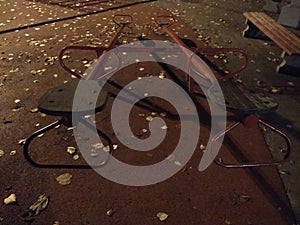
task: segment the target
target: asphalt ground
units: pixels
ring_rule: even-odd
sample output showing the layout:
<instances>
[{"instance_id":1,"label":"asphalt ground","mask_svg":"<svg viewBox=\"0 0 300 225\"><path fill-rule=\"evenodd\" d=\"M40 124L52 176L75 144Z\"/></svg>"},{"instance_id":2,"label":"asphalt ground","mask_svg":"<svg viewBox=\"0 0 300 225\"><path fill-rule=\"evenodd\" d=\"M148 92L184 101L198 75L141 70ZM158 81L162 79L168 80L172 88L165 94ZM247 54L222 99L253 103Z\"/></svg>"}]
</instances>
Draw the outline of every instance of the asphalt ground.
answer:
<instances>
[{"instance_id":1,"label":"asphalt ground","mask_svg":"<svg viewBox=\"0 0 300 225\"><path fill-rule=\"evenodd\" d=\"M1 109L1 147L5 154L0 158L1 172L1 198L4 199L12 193L17 195L17 203L9 205L1 204L0 215L2 224L53 224L56 220L61 224L158 224L162 223L157 216L157 212L165 212L168 216L164 223L175 224L293 224L295 220L284 184L276 168L243 169L225 169L213 164L202 173L197 168L204 149L199 146L207 141L209 134L209 117L207 113L208 106L206 100L196 94L201 112L201 135L194 155L181 171L163 182L145 187L135 187L120 185L104 178L92 170L58 169L41 169L32 167L24 158L22 152L22 139L26 138L37 129L59 118L42 114L35 110L39 99L47 90L73 78L61 68L56 57L63 47L70 44L83 45L106 45L115 31L112 16L117 13L129 14L134 17L134 34L124 35L119 39L119 44L136 40L140 37L152 39L169 40L166 36L151 31L155 26L152 17L173 12L178 19L172 28L179 36L192 40L199 46L206 44L213 46L228 45L242 47L235 44L244 22L239 12L243 9L234 11L238 16L234 18L233 4L225 8L211 1L198 3L168 2L156 2L152 4L143 4L108 11L96 14L24 29L17 32L9 32L1 34L1 93L3 97ZM274 96L279 99L291 95L294 102L298 103L297 86L298 78L275 75L273 71L279 59L270 62L263 57L274 51L271 55L279 56L280 52L276 47L253 41L245 41L244 47L251 52L252 62L244 73L242 79L248 86L267 91L272 87L281 87L281 95ZM147 165L161 160L166 157L177 143L180 127L178 119L167 116L168 134L166 143L147 154L137 154L119 143L112 129L109 119L111 104L115 98L109 97L107 106L96 118L99 126L119 147L114 153L116 158L135 165ZM55 5L18 1L6 1L1 5L3 20L2 30L13 28L30 22L35 23L59 17L78 15L77 11ZM242 127L232 133L225 142L220 152L225 160L236 161L242 154L254 159L268 160L272 158L265 141L263 133L260 129L243 129ZM72 132L61 127L41 137L32 146L33 156L45 163L59 162L82 163L82 157L75 161L66 151L67 147L76 145ZM157 76L163 71L168 78L173 74L183 78L182 74L172 67L170 71L161 65L144 63L139 63L120 71L113 79L121 87L138 77ZM131 121L133 132L144 139L150 134L139 133L149 125L145 117L157 111L157 107L151 108L136 106L131 113ZM88 62L95 56L76 52L66 55L66 62L73 68L84 71ZM49 197L49 203L46 209L36 216L25 218L24 213L43 192ZM72 175L71 184L63 186L56 181L57 176L67 172ZM152 99L154 107L158 105L164 111L174 112L174 108L160 100ZM243 7L250 9L259 9L264 2L243 1ZM213 14L222 17L224 22L210 18L211 13L219 10L223 12ZM118 87L108 87L110 93L118 93ZM203 15L200 23L196 22L196 12ZM257 77L266 85L257 87ZM195 14L186 12L183 7L195 10ZM224 20L223 10L230 12ZM263 66L267 62L272 65L267 69ZM296 88L290 87L287 82L293 82ZM226 25L220 29L219 21ZM298 130L293 128L292 135ZM291 119L298 120L296 115ZM230 32L236 28L236 33ZM294 177L293 172L288 172Z\"/></svg>"}]
</instances>

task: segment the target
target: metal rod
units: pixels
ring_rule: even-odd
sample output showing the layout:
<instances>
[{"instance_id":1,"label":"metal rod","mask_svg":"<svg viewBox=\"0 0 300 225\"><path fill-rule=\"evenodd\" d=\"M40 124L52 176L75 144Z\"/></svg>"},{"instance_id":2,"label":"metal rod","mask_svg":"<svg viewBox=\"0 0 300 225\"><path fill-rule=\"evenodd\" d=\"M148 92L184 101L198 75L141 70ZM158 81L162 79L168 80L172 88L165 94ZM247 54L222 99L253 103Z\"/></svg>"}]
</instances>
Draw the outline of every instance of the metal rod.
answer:
<instances>
[{"instance_id":1,"label":"metal rod","mask_svg":"<svg viewBox=\"0 0 300 225\"><path fill-rule=\"evenodd\" d=\"M278 134L283 137L286 143L287 147L286 152L282 159L268 162L246 162L234 164L229 163L225 163L222 158L219 158L219 160L215 159L214 162L220 166L227 168L243 168L258 167L273 166L277 166L281 164L287 160L290 154L292 145L291 141L286 134L285 134L281 131L275 128L269 124L259 119L258 123L259 123L273 131L273 132ZM212 142L212 146L221 136L229 132L239 125L242 122L237 122L225 130L225 132L222 132L214 137Z\"/></svg>"},{"instance_id":2,"label":"metal rod","mask_svg":"<svg viewBox=\"0 0 300 225\"><path fill-rule=\"evenodd\" d=\"M102 167L107 164L107 163L110 158L111 153L113 148L113 145L109 137L97 128L96 128L98 135L104 138L107 142L109 147L108 156L104 161L96 165L87 165L65 164L43 164L36 161L31 157L30 152L29 146L34 139L40 135L45 133L59 125L63 124L64 118L61 118L63 119L54 122L42 128L35 132L29 137L26 140L23 147L23 154L25 159L32 165L39 168L51 168L55 169L59 168L78 169L88 169ZM87 122L83 119L81 119L80 122L89 128L93 130L94 128L91 124Z\"/></svg>"},{"instance_id":3,"label":"metal rod","mask_svg":"<svg viewBox=\"0 0 300 225\"><path fill-rule=\"evenodd\" d=\"M198 74L208 82L210 87L213 84L216 79L213 73L209 67L204 62L200 61L192 54L191 55L191 51L187 45L172 31L168 28L174 23L175 20L173 16L159 16L157 17L156 17L155 21L159 27L161 27L166 34L178 45L182 47L183 47L182 50L190 60L189 61L189 68L192 64L194 66ZM187 78L189 91L192 92L194 87L194 80L188 75L187 74L186 80Z\"/></svg>"}]
</instances>

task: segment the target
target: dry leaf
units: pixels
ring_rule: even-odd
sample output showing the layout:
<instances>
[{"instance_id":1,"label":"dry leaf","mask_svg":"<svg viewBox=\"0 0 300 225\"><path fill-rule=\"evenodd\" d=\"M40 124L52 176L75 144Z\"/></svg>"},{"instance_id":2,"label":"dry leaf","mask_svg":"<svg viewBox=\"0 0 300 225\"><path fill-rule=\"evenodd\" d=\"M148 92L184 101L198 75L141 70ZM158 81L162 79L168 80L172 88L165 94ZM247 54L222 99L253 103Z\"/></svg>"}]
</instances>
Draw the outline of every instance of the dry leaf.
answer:
<instances>
[{"instance_id":1,"label":"dry leaf","mask_svg":"<svg viewBox=\"0 0 300 225\"><path fill-rule=\"evenodd\" d=\"M248 202L251 198L250 196L246 195L240 195L239 197L239 201L242 203Z\"/></svg>"},{"instance_id":2,"label":"dry leaf","mask_svg":"<svg viewBox=\"0 0 300 225\"><path fill-rule=\"evenodd\" d=\"M147 116L146 119L147 121L151 122L153 119L153 117L151 116Z\"/></svg>"},{"instance_id":3,"label":"dry leaf","mask_svg":"<svg viewBox=\"0 0 300 225\"><path fill-rule=\"evenodd\" d=\"M25 144L26 140L27 139L20 139L18 142L18 144L23 145Z\"/></svg>"},{"instance_id":4,"label":"dry leaf","mask_svg":"<svg viewBox=\"0 0 300 225\"><path fill-rule=\"evenodd\" d=\"M200 150L205 150L206 148L206 146L202 144L200 146Z\"/></svg>"},{"instance_id":5,"label":"dry leaf","mask_svg":"<svg viewBox=\"0 0 300 225\"><path fill-rule=\"evenodd\" d=\"M162 130L166 130L168 127L165 125L161 127Z\"/></svg>"},{"instance_id":6,"label":"dry leaf","mask_svg":"<svg viewBox=\"0 0 300 225\"><path fill-rule=\"evenodd\" d=\"M274 94L276 94L280 92L280 89L275 87L272 87L271 92Z\"/></svg>"},{"instance_id":7,"label":"dry leaf","mask_svg":"<svg viewBox=\"0 0 300 225\"><path fill-rule=\"evenodd\" d=\"M112 208L110 209L106 212L107 217L108 216L112 216L114 212Z\"/></svg>"},{"instance_id":8,"label":"dry leaf","mask_svg":"<svg viewBox=\"0 0 300 225\"><path fill-rule=\"evenodd\" d=\"M35 215L37 215L47 207L49 202L49 198L44 194L43 194L39 196L36 202L29 207L29 210L33 212L34 212Z\"/></svg>"},{"instance_id":9,"label":"dry leaf","mask_svg":"<svg viewBox=\"0 0 300 225\"><path fill-rule=\"evenodd\" d=\"M158 212L156 216L158 217L160 221L164 221L168 218L168 214L167 214L163 212Z\"/></svg>"},{"instance_id":10,"label":"dry leaf","mask_svg":"<svg viewBox=\"0 0 300 225\"><path fill-rule=\"evenodd\" d=\"M67 152L72 155L73 154L76 152L76 148L71 146L68 146L67 148Z\"/></svg>"},{"instance_id":11,"label":"dry leaf","mask_svg":"<svg viewBox=\"0 0 300 225\"><path fill-rule=\"evenodd\" d=\"M35 113L39 111L38 108L34 108L30 110L31 113Z\"/></svg>"},{"instance_id":12,"label":"dry leaf","mask_svg":"<svg viewBox=\"0 0 300 225\"><path fill-rule=\"evenodd\" d=\"M14 193L8 196L8 197L4 199L4 204L8 205L9 204L15 203L17 200L16 196Z\"/></svg>"},{"instance_id":13,"label":"dry leaf","mask_svg":"<svg viewBox=\"0 0 300 225\"><path fill-rule=\"evenodd\" d=\"M62 185L67 185L71 183L71 181L72 175L69 173L66 173L62 174L56 178L57 182Z\"/></svg>"},{"instance_id":14,"label":"dry leaf","mask_svg":"<svg viewBox=\"0 0 300 225\"><path fill-rule=\"evenodd\" d=\"M10 156L12 156L16 155L17 151L16 153L16 150L12 150L11 152L10 150Z\"/></svg>"}]
</instances>

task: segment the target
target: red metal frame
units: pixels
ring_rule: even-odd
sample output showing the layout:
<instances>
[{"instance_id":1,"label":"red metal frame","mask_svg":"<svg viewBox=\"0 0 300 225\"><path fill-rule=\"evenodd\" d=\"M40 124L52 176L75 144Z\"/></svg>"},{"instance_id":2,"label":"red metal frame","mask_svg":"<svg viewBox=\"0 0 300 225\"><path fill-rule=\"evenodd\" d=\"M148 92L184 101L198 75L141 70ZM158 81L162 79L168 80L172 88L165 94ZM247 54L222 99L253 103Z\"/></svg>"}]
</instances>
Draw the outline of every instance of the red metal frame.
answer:
<instances>
[{"instance_id":1,"label":"red metal frame","mask_svg":"<svg viewBox=\"0 0 300 225\"><path fill-rule=\"evenodd\" d=\"M244 60L244 62L242 66L238 69L234 71L229 73L225 76L220 79L228 79L233 77L237 75L244 70L248 66L249 62L247 52L241 49L235 48L198 48L193 52L198 53L205 54L210 53L214 54L219 53L239 53L243 56ZM174 16L164 15L161 16L157 16L155 20L156 24L165 31L168 36L177 44L180 46L184 47L182 51L186 52L187 56L190 57L190 53L184 50L190 48L171 30L169 28L175 21ZM206 79L212 82L215 78L214 74L211 73L210 69L208 70L206 66L207 65L204 65L199 61L192 58L191 61L196 68L197 72L201 74L206 76ZM187 77L186 78L189 84L189 92L193 92L194 87L194 83L195 83L193 79L187 75Z\"/></svg>"},{"instance_id":2,"label":"red metal frame","mask_svg":"<svg viewBox=\"0 0 300 225\"><path fill-rule=\"evenodd\" d=\"M224 162L222 158L216 159L214 160L216 164L226 168L244 168L251 167L272 166L277 166L285 162L289 157L290 156L292 143L288 136L281 131L264 121L258 118L258 116L252 114L247 116L242 120L237 122L236 122L231 125L224 131L220 133L213 137L211 145L213 147L214 145L222 136L227 134L242 124L246 127L249 128L258 127L258 125L261 125L269 129L283 138L286 144L286 151L281 160L274 160L270 162L246 162L232 163L228 163Z\"/></svg>"},{"instance_id":3,"label":"red metal frame","mask_svg":"<svg viewBox=\"0 0 300 225\"><path fill-rule=\"evenodd\" d=\"M212 47L191 49L171 30L169 28L175 21L174 16L162 15L155 18L156 24L178 45L182 47L182 51L191 59L189 63L195 67L195 71L203 78L211 84L216 80L214 75L208 66L191 55L190 51L194 51L194 54L211 55L222 53L241 54L244 60L240 68L230 72L224 76L219 78L221 80L229 79L239 74L246 69L249 63L249 59L246 51L238 48L210 48ZM243 119L233 124L223 132L216 135L213 139L212 145L224 135L231 131L241 124L242 124L246 127L256 127L260 124L268 128L283 137L287 146L286 153L281 160L269 162L250 163L240 163L236 164L224 163L222 159L214 161L220 166L228 168L238 168L264 166L276 166L284 162L290 154L292 144L289 138L282 132L260 119L257 115L252 114L250 115L245 115ZM125 27L127 27L132 21L132 17L128 15L116 15L112 20L119 26L117 31L109 43L107 47L100 47L78 46L71 45L64 48L59 55L59 61L61 65L66 71L80 79L93 79L94 73L90 72L90 76L85 77L67 67L62 58L64 54L67 50L87 50L96 51L97 57L101 57L99 61L103 66L106 60L103 58L104 53L115 47L116 42ZM193 93L195 80L187 75L186 79L188 83L189 92ZM146 47L142 50L151 52L153 48ZM141 51L131 47L130 51Z\"/></svg>"},{"instance_id":4,"label":"red metal frame","mask_svg":"<svg viewBox=\"0 0 300 225\"><path fill-rule=\"evenodd\" d=\"M65 47L60 51L59 56L59 62L63 69L64 69L69 73L73 75L79 79L94 79L91 76L85 77L75 71L71 70L64 62L63 57L66 51L73 50L86 50L95 51L97 55L97 58L102 57L104 53L114 48L119 37L122 33L125 27L129 28L131 31L131 27L128 25L132 23L133 19L131 15L120 14L116 14L113 18L114 23L118 26L117 31L112 38L108 44L107 47L98 47L86 46L70 45ZM103 65L106 61L102 58L99 58L101 59L99 60Z\"/></svg>"},{"instance_id":5,"label":"red metal frame","mask_svg":"<svg viewBox=\"0 0 300 225\"><path fill-rule=\"evenodd\" d=\"M285 161L289 157L291 149L292 144L290 139L282 132L275 128L269 124L261 120L257 115L252 114L250 115L244 115L244 118L230 126L224 131L214 137L211 146L219 139L224 135L229 132L236 128L238 125L242 124L246 127L256 127L260 124L268 128L283 137L286 143L287 148L284 157L280 160L269 162L250 163L250 162L243 163L233 164L224 163L222 159L214 161L222 167L231 168L259 167L262 166L275 166L279 165ZM249 63L247 52L241 49L233 48L199 48L193 51L196 53L204 54L229 53L238 53L242 55L244 59L242 66L238 69L229 73L225 76L220 79L224 80L229 79L237 75L244 70L245 70ZM155 21L159 27L161 27L175 43L187 49L188 47L169 27L173 24L175 20L173 16L158 16ZM192 60L189 62L196 66L196 70L201 74L198 75L210 75L206 77L210 81L214 80L213 78L214 74L211 74L211 71L206 68L201 61ZM194 87L194 80L187 75L187 80L189 83L189 90L192 94ZM187 52L187 57L193 57Z\"/></svg>"}]
</instances>

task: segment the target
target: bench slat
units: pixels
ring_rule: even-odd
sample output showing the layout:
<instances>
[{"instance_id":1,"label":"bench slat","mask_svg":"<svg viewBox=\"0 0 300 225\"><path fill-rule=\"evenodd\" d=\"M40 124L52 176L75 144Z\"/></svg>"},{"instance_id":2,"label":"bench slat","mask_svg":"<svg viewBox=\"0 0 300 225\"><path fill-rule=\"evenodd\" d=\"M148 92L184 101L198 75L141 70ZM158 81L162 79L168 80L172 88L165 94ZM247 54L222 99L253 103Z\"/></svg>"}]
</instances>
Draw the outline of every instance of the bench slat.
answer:
<instances>
[{"instance_id":1,"label":"bench slat","mask_svg":"<svg viewBox=\"0 0 300 225\"><path fill-rule=\"evenodd\" d=\"M299 38L294 34L279 24L274 20L270 17L264 13L258 12L246 12L245 11L244 16L256 26L267 36L272 40L281 48L287 53L290 55L295 54L300 54L300 38Z\"/></svg>"},{"instance_id":2,"label":"bench slat","mask_svg":"<svg viewBox=\"0 0 300 225\"><path fill-rule=\"evenodd\" d=\"M274 24L275 21L273 19L265 17L262 18L262 20L270 24L271 22L273 26L270 26L269 30L271 30L273 35L273 29L276 34L279 34L279 37L274 36L274 39L279 42L283 41L286 47L287 45L291 50L291 52L295 51L295 53L300 53L300 39L296 37L293 33L283 27L277 23Z\"/></svg>"},{"instance_id":3,"label":"bench slat","mask_svg":"<svg viewBox=\"0 0 300 225\"><path fill-rule=\"evenodd\" d=\"M246 14L246 18L247 18L261 30L266 35L275 42L275 43L289 54L296 54L300 53L300 39L295 35L280 25L276 23L277 22L263 13L252 13L250 14ZM265 22L270 26L265 26L267 25L263 23Z\"/></svg>"}]
</instances>

